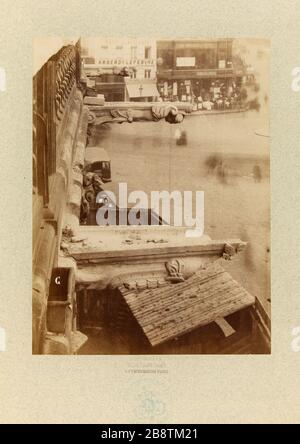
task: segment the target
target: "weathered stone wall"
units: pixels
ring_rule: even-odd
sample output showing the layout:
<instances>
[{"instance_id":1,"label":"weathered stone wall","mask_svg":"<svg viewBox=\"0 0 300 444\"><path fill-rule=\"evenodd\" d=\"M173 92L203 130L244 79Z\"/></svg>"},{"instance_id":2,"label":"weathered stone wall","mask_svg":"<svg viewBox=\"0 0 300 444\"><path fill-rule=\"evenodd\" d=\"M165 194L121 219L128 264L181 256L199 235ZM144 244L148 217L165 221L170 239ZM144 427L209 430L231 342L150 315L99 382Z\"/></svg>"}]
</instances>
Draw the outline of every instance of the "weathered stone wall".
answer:
<instances>
[{"instance_id":1,"label":"weathered stone wall","mask_svg":"<svg viewBox=\"0 0 300 444\"><path fill-rule=\"evenodd\" d=\"M57 266L63 222L63 218L68 202L74 180L73 175L73 158L79 135L81 136L80 141L82 147L84 143L84 125L82 126L83 119L87 120L86 113L83 113L83 99L82 94L76 87L68 102L66 112L68 116L57 147L57 152L61 154L57 162L57 170L52 179L51 184L48 209L44 213L44 217L39 232L35 253L33 267L33 353L41 353L41 349L46 332L46 313L50 279L53 267Z\"/></svg>"}]
</instances>

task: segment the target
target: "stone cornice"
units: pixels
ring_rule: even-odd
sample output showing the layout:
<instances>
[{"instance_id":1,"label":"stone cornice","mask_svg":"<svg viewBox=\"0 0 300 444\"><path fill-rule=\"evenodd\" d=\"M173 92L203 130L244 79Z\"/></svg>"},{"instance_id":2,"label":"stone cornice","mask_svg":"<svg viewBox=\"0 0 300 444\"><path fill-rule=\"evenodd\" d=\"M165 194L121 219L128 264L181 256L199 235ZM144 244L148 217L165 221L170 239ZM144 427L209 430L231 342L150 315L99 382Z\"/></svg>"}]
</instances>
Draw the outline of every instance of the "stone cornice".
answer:
<instances>
[{"instance_id":1,"label":"stone cornice","mask_svg":"<svg viewBox=\"0 0 300 444\"><path fill-rule=\"evenodd\" d=\"M145 244L134 246L129 245L121 246L107 250L103 250L100 243L98 247L89 245L80 245L70 243L68 247L68 255L74 258L78 263L89 264L114 263L112 264L146 261L157 261L161 262L170 258L179 257L214 256L216 259L222 257L226 259L230 259L236 254L243 250L247 244L238 239L232 240L218 240L196 244L188 242L186 244L165 246L167 244L154 244L150 246ZM230 244L230 253L228 247Z\"/></svg>"}]
</instances>

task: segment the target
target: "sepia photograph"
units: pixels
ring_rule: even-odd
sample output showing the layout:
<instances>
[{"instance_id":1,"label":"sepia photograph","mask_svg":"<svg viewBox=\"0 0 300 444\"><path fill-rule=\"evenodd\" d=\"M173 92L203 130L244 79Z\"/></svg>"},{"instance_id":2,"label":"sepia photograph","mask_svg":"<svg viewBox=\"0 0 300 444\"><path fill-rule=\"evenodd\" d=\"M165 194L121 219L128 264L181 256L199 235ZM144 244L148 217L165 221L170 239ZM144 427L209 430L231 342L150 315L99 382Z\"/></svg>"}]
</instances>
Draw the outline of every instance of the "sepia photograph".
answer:
<instances>
[{"instance_id":1,"label":"sepia photograph","mask_svg":"<svg viewBox=\"0 0 300 444\"><path fill-rule=\"evenodd\" d=\"M53 37L35 38L33 45L33 162L32 166L33 240L32 353L36 355L245 355L271 353L270 226L270 145L269 122L270 90L270 40L258 38L176 38L172 39L99 37L72 38Z\"/></svg>"}]
</instances>

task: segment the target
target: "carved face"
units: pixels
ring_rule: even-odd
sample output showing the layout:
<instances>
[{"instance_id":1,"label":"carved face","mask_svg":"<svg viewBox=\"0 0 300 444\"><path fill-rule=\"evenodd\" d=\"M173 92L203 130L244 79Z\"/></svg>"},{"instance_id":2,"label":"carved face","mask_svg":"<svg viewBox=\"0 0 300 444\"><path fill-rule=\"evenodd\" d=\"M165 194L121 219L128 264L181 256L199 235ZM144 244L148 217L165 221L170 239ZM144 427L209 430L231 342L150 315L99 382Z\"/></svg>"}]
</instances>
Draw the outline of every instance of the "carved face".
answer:
<instances>
[{"instance_id":1,"label":"carved face","mask_svg":"<svg viewBox=\"0 0 300 444\"><path fill-rule=\"evenodd\" d=\"M96 191L103 189L100 187L104 184L103 183L99 175L95 174L94 173L93 180L93 185L95 190L98 190Z\"/></svg>"},{"instance_id":2,"label":"carved face","mask_svg":"<svg viewBox=\"0 0 300 444\"><path fill-rule=\"evenodd\" d=\"M184 118L183 114L177 114L175 117L175 121L176 123L180 123L182 122Z\"/></svg>"},{"instance_id":3,"label":"carved face","mask_svg":"<svg viewBox=\"0 0 300 444\"><path fill-rule=\"evenodd\" d=\"M93 177L93 173L86 173L83 177L83 186L86 187L90 186L92 182Z\"/></svg>"}]
</instances>

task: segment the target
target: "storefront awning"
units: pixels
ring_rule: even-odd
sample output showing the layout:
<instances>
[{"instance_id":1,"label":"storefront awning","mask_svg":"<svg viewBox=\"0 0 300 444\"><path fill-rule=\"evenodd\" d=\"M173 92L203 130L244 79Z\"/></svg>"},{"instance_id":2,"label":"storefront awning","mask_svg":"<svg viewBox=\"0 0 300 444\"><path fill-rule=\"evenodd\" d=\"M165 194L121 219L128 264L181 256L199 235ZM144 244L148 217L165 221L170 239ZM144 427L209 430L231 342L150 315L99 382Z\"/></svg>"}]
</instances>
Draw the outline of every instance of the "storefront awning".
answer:
<instances>
[{"instance_id":1,"label":"storefront awning","mask_svg":"<svg viewBox=\"0 0 300 444\"><path fill-rule=\"evenodd\" d=\"M237 282L232 278L230 274L218 264L214 262L205 269L198 272L184 282L175 284L170 283L162 287L148 289L140 291L134 290L122 292L124 298L133 315L141 327L152 346L157 345L185 334L199 327L215 322L219 323L220 319L254 304L256 299L251 295Z\"/></svg>"},{"instance_id":2,"label":"storefront awning","mask_svg":"<svg viewBox=\"0 0 300 444\"><path fill-rule=\"evenodd\" d=\"M159 94L155 83L133 83L131 84L127 84L126 86L129 97L130 98L151 97L159 97Z\"/></svg>"}]
</instances>

